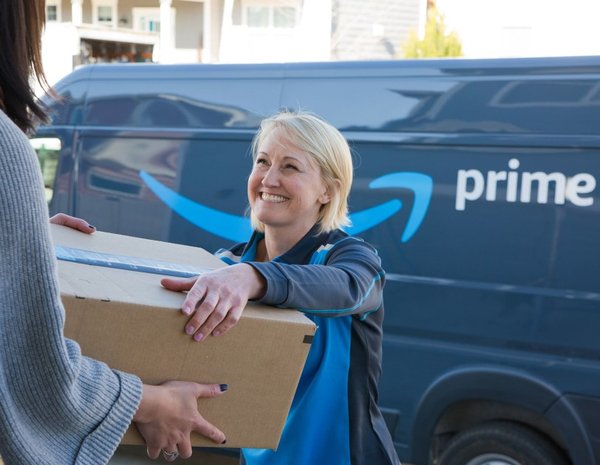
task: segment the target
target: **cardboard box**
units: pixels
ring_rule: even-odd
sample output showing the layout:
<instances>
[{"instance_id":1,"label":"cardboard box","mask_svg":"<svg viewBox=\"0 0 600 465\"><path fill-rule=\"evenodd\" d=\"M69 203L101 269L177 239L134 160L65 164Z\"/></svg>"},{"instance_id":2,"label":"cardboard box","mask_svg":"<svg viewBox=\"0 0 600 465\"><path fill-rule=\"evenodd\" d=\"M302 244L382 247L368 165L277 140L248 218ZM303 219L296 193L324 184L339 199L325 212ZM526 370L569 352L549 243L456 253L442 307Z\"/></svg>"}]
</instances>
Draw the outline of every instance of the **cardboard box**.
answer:
<instances>
[{"instance_id":1,"label":"cardboard box","mask_svg":"<svg viewBox=\"0 0 600 465\"><path fill-rule=\"evenodd\" d=\"M276 449L316 327L312 322L299 312L249 303L238 324L226 334L196 342L183 332L187 318L180 310L185 294L165 290L160 284L161 274L131 270L132 265L148 270L156 266L168 269L170 263L199 267L200 271L225 266L220 260L202 249L100 232L87 235L63 226L51 225L57 255L73 256L76 262L59 259L58 266L62 299L66 310L65 336L79 341L83 354L103 361L113 368L137 374L147 383L155 384L170 380L188 380L207 383L227 383L229 390L220 398L199 400L199 410L204 417L224 431L227 437L226 447L251 447ZM137 431L132 425L123 440L122 444L145 444ZM217 446L201 436L194 433L193 446Z\"/></svg>"}]
</instances>

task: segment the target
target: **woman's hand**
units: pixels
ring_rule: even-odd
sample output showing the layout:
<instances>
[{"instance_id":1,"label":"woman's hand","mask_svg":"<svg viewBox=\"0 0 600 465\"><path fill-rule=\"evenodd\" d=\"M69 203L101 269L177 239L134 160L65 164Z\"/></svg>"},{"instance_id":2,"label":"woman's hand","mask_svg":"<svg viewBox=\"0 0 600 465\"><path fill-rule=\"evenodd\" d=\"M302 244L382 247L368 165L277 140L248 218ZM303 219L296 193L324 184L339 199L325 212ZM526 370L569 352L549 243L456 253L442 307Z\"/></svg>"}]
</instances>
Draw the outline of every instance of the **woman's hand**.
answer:
<instances>
[{"instance_id":1,"label":"woman's hand","mask_svg":"<svg viewBox=\"0 0 600 465\"><path fill-rule=\"evenodd\" d=\"M83 219L75 217L62 213L58 213L50 218L50 223L64 225L85 233L90 234L96 231L95 227L91 225Z\"/></svg>"},{"instance_id":2,"label":"woman's hand","mask_svg":"<svg viewBox=\"0 0 600 465\"><path fill-rule=\"evenodd\" d=\"M165 288L175 291L189 291L182 305L183 314L192 315L185 327L185 332L198 342L210 334L217 336L226 332L235 326L239 320L248 300L260 298L265 294L266 282L263 276L250 265L243 263L212 271L193 278L162 278L161 283Z\"/></svg>"},{"instance_id":3,"label":"woman's hand","mask_svg":"<svg viewBox=\"0 0 600 465\"><path fill-rule=\"evenodd\" d=\"M224 433L203 418L198 411L197 399L202 397L206 398L219 396L227 389L226 385L213 384L209 385L179 381L170 381L158 386L144 384L141 403L133 419L139 431L146 442L148 456L153 459L157 458L162 451L175 452L183 458L189 458L193 453L189 434L193 431L197 432L219 444L224 444L226 438ZM167 455L163 454L166 460L170 461L175 459L176 455L170 459Z\"/></svg>"}]
</instances>

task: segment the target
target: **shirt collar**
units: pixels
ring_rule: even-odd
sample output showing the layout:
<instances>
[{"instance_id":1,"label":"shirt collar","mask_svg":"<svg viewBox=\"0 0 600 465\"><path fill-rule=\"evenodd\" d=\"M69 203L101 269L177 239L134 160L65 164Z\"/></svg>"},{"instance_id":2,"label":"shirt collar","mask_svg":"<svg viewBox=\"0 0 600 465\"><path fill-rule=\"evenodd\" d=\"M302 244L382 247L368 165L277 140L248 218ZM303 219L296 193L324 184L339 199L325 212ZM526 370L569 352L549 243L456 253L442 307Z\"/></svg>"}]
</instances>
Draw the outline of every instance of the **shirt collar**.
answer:
<instances>
[{"instance_id":1,"label":"shirt collar","mask_svg":"<svg viewBox=\"0 0 600 465\"><path fill-rule=\"evenodd\" d=\"M319 224L317 223L289 250L280 256L276 257L271 261L293 264L308 263L315 250L325 242L329 236L329 233L318 233ZM256 256L256 251L258 244L264 237L264 233L254 231L242 254L242 261L254 261Z\"/></svg>"}]
</instances>

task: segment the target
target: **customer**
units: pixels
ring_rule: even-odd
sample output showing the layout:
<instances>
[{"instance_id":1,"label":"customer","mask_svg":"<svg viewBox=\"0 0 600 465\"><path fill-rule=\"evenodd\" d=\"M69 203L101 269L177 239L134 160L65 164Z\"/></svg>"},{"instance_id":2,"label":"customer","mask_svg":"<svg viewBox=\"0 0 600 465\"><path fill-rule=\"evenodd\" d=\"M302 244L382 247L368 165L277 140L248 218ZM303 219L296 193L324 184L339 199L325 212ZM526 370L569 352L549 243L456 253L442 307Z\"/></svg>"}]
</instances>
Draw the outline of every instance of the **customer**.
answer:
<instances>
[{"instance_id":1,"label":"customer","mask_svg":"<svg viewBox=\"0 0 600 465\"><path fill-rule=\"evenodd\" d=\"M190 317L184 330L197 341L226 332L237 323L248 299L277 306L297 308L314 321L318 327L277 451L253 449L242 450L247 465L382 465L399 463L389 432L377 404L377 385L381 370L384 273L375 249L360 239L348 236L340 227L348 225L347 202L353 175L352 159L347 142L335 128L311 114L283 112L263 121L253 144L254 165L248 180L248 195L254 232L249 241L218 254L231 266L189 279L165 278L160 282L169 289L179 291L189 290L181 310Z\"/></svg>"},{"instance_id":2,"label":"customer","mask_svg":"<svg viewBox=\"0 0 600 465\"><path fill-rule=\"evenodd\" d=\"M105 464L110 458L131 421L135 421L138 429L147 442L149 456L156 459L162 450L166 460L191 456L190 431L196 431L221 444L225 435L197 413L197 398L217 396L222 392L219 386L183 382L169 382L159 386L143 385L136 376L112 370L104 364L82 356L77 344L63 337L64 313L59 294L55 260L49 234L47 209L40 170L35 154L23 132L33 129L34 118L44 119L44 112L35 99L30 85L32 77L44 82L40 59L40 41L44 20L44 0L4 0L0 4L0 142L0 454L5 464L32 465Z\"/></svg>"}]
</instances>

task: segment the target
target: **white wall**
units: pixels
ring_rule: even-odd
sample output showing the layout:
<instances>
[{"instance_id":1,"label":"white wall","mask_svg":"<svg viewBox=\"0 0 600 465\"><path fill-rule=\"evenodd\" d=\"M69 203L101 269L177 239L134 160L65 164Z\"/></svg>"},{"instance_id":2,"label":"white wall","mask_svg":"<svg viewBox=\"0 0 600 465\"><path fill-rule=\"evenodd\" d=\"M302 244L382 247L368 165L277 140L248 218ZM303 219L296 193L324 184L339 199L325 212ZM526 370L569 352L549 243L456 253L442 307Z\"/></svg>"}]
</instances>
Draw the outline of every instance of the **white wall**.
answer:
<instances>
[{"instance_id":1,"label":"white wall","mask_svg":"<svg viewBox=\"0 0 600 465\"><path fill-rule=\"evenodd\" d=\"M42 40L42 60L47 80L50 85L54 84L60 79L73 70L73 56L80 54L79 37L75 28L71 23L47 23Z\"/></svg>"},{"instance_id":2,"label":"white wall","mask_svg":"<svg viewBox=\"0 0 600 465\"><path fill-rule=\"evenodd\" d=\"M462 43L465 57L471 58L484 57L561 56L566 55L600 55L600 29L597 24L600 13L600 0L437 0L438 9L445 15L447 27L458 33Z\"/></svg>"}]
</instances>

